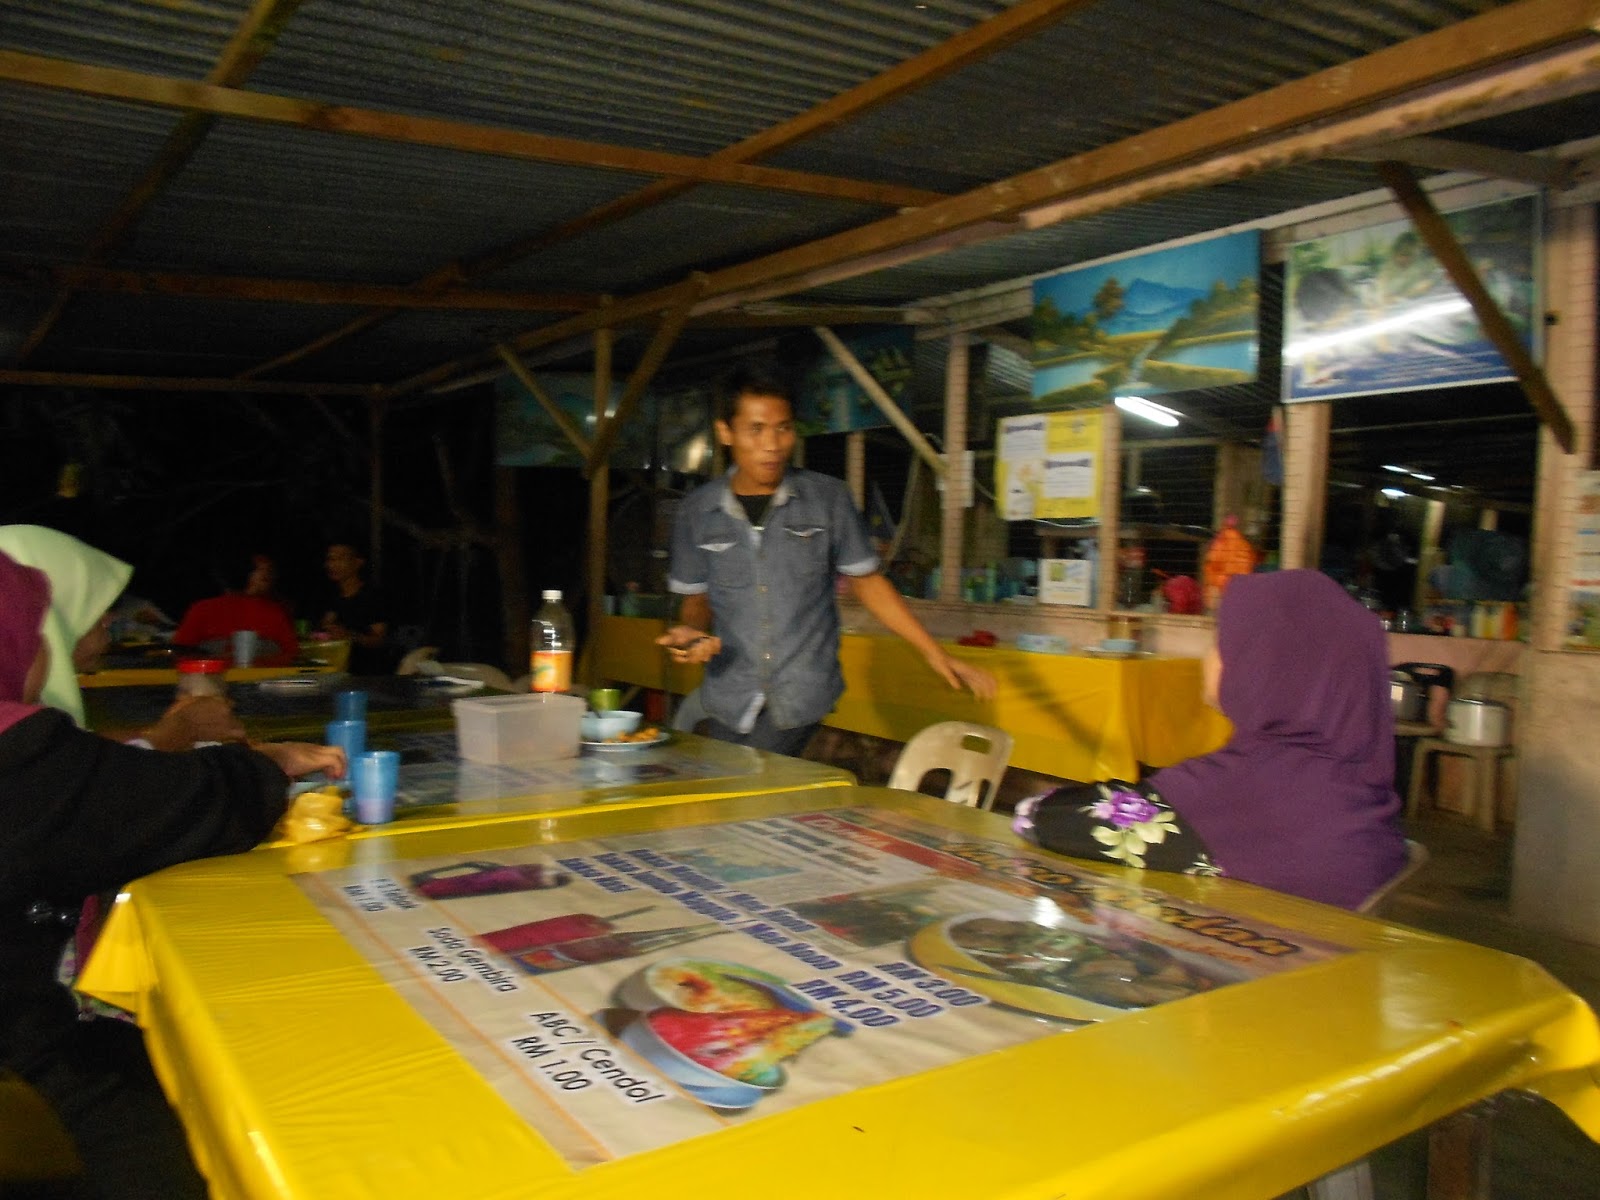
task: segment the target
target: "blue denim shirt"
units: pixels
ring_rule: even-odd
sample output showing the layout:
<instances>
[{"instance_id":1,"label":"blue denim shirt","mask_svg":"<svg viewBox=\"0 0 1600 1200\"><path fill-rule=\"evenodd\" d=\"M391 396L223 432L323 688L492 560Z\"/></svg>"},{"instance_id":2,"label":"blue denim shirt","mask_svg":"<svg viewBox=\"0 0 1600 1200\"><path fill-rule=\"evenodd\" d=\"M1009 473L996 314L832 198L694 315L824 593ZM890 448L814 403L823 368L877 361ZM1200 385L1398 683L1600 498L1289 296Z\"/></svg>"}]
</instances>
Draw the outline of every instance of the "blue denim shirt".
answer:
<instances>
[{"instance_id":1,"label":"blue denim shirt","mask_svg":"<svg viewBox=\"0 0 1600 1200\"><path fill-rule=\"evenodd\" d=\"M770 502L761 531L752 527L727 478L704 484L684 499L675 523L668 587L679 595L707 594L723 650L707 664L700 695L706 711L720 723L748 733L763 706L777 728L794 728L822 720L845 689L838 662L839 621L834 591L836 573L862 577L878 570L879 561L864 522L842 481L804 470L789 469Z\"/></svg>"}]
</instances>

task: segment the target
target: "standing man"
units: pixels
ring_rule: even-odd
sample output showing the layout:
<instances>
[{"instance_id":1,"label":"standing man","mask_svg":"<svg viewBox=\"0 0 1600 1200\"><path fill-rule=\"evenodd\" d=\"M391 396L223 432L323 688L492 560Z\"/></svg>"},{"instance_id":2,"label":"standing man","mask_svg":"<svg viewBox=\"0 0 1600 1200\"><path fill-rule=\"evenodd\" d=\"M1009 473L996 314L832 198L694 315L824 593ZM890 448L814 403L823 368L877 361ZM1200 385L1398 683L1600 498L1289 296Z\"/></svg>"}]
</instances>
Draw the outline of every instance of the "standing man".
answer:
<instances>
[{"instance_id":1,"label":"standing man","mask_svg":"<svg viewBox=\"0 0 1600 1200\"><path fill-rule=\"evenodd\" d=\"M995 693L990 673L951 657L930 636L879 570L879 561L862 518L842 481L788 466L797 439L789 391L779 380L742 367L720 401L716 432L735 464L729 475L697 488L684 500L675 525L668 587L683 597L679 623L659 639L676 661L707 664L699 698L709 716L712 737L783 754L798 755L845 688L838 661L840 626L833 592L836 573L850 576L856 597L880 623L915 647L952 688L966 687L985 700Z\"/></svg>"},{"instance_id":2,"label":"standing man","mask_svg":"<svg viewBox=\"0 0 1600 1200\"><path fill-rule=\"evenodd\" d=\"M383 602L375 588L364 580L365 555L351 542L335 542L328 546L325 559L326 573L334 588L330 605L321 622L321 630L338 639L348 639L351 644L349 672L356 675L387 674L395 668L388 650L388 620Z\"/></svg>"}]
</instances>

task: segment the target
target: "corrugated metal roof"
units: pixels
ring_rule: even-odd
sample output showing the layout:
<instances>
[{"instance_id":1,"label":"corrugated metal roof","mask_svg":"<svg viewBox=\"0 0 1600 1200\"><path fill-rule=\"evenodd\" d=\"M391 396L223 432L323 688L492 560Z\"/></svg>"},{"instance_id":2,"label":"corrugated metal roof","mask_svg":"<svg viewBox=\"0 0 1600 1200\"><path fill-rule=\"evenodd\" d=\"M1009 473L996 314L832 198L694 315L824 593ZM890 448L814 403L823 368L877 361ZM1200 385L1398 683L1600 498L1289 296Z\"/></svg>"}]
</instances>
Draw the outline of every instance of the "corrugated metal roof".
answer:
<instances>
[{"instance_id":1,"label":"corrugated metal roof","mask_svg":"<svg viewBox=\"0 0 1600 1200\"><path fill-rule=\"evenodd\" d=\"M719 0L479 0L391 0L380 7L321 1L306 5L255 78L264 89L377 107L388 107L635 146L706 155L829 98L1006 7L999 3L947 3L913 7L859 0L780 0L767 4Z\"/></svg>"},{"instance_id":2,"label":"corrugated metal roof","mask_svg":"<svg viewBox=\"0 0 1600 1200\"><path fill-rule=\"evenodd\" d=\"M7 0L0 12L0 43L7 48L103 66L127 68L194 79L201 79L209 72L252 5L250 0L168 0L162 4L129 0Z\"/></svg>"},{"instance_id":3,"label":"corrugated metal roof","mask_svg":"<svg viewBox=\"0 0 1600 1200\"><path fill-rule=\"evenodd\" d=\"M5 233L0 253L47 262L70 261L83 253L93 232L138 181L178 119L173 113L123 104L112 104L15 85L0 85L0 228Z\"/></svg>"},{"instance_id":4,"label":"corrugated metal roof","mask_svg":"<svg viewBox=\"0 0 1600 1200\"><path fill-rule=\"evenodd\" d=\"M822 102L1008 8L998 0L399 0L304 0L245 88L679 153L707 155ZM1027 39L763 160L774 165L949 191L985 183L1167 123L1496 7L1481 0L1095 0ZM641 185L633 176L266 125L222 118L147 211L112 264L185 271L398 284L553 228ZM153 161L177 118L172 111L0 84L6 188L0 189L0 255L68 264ZM478 281L479 286L631 293L878 219L883 208L737 187L702 186L616 224L549 246ZM801 299L899 303L1032 274L1364 191L1373 185L1366 167L1321 163L1153 201L816 289ZM349 314L311 306L155 301L148 297L79 296L32 364L116 370L159 359L177 373L214 374L220 362L273 357L339 325ZM245 0L11 0L0 11L0 47L196 80L209 72L249 7ZM295 365L288 375L385 380L484 349L484 339L555 320L548 314L410 312ZM1578 137L1590 129L1508 122L1474 129L1484 139L1520 148ZM16 344L32 320L13 302L0 309L0 344Z\"/></svg>"}]
</instances>

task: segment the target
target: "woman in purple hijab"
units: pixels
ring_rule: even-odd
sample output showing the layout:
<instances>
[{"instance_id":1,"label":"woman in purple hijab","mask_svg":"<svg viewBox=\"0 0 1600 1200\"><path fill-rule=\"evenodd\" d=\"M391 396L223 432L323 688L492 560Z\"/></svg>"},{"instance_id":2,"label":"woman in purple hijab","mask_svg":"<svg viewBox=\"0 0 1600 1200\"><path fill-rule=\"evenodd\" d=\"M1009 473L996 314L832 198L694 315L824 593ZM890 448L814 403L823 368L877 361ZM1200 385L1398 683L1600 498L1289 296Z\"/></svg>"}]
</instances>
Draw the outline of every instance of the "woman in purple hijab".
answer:
<instances>
[{"instance_id":1,"label":"woman in purple hijab","mask_svg":"<svg viewBox=\"0 0 1600 1200\"><path fill-rule=\"evenodd\" d=\"M1082 857L1107 856L1131 866L1218 874L1351 909L1402 868L1407 856L1393 781L1393 730L1385 639L1377 619L1319 571L1295 570L1233 578L1218 613L1216 646L1206 660L1207 699L1232 720L1235 733L1223 749L1156 772L1140 784L1071 785L1018 806L1017 830L1053 850Z\"/></svg>"}]
</instances>

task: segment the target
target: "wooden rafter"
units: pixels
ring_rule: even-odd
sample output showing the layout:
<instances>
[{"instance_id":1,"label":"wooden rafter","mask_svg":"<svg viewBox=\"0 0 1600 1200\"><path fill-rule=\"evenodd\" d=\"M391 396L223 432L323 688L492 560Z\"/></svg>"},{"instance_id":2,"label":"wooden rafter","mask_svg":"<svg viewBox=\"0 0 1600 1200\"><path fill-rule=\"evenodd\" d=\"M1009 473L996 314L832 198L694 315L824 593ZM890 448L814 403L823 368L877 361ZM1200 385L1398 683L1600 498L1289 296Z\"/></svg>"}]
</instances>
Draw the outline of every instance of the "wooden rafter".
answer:
<instances>
[{"instance_id":1,"label":"wooden rafter","mask_svg":"<svg viewBox=\"0 0 1600 1200\"><path fill-rule=\"evenodd\" d=\"M303 280L125 270L88 266L61 266L41 274L23 269L0 269L0 286L25 287L50 286L70 290L320 305L379 305L407 309L575 312L599 307L599 294L570 292L550 293L484 291L453 291L421 292L410 288Z\"/></svg>"},{"instance_id":2,"label":"wooden rafter","mask_svg":"<svg viewBox=\"0 0 1600 1200\"><path fill-rule=\"evenodd\" d=\"M691 156L540 134L522 130L302 100L133 71L100 67L9 51L0 51L0 80L195 112L443 149L596 169L734 185L901 208L923 206L945 197L939 192L786 169L722 162Z\"/></svg>"},{"instance_id":3,"label":"wooden rafter","mask_svg":"<svg viewBox=\"0 0 1600 1200\"><path fill-rule=\"evenodd\" d=\"M591 476L604 468L624 424L631 420L634 412L647 387L679 336L694 304L705 287L705 276L694 276L683 288L678 301L664 313L654 335L628 380L614 412L609 418L599 423L588 456L585 474ZM607 305L602 307L602 314L611 308Z\"/></svg>"},{"instance_id":4,"label":"wooden rafter","mask_svg":"<svg viewBox=\"0 0 1600 1200\"><path fill-rule=\"evenodd\" d=\"M872 305L775 305L736 310L726 310L693 317L690 323L694 328L722 328L809 327L817 325L852 325L869 324L916 325L932 323L932 313L922 309Z\"/></svg>"},{"instance_id":5,"label":"wooden rafter","mask_svg":"<svg viewBox=\"0 0 1600 1200\"><path fill-rule=\"evenodd\" d=\"M1507 150L1439 137L1410 137L1397 139L1371 149L1346 155L1352 160L1374 162L1391 161L1449 171L1459 171L1533 184L1558 191L1569 185L1574 175L1574 164L1562 159Z\"/></svg>"},{"instance_id":6,"label":"wooden rafter","mask_svg":"<svg viewBox=\"0 0 1600 1200\"><path fill-rule=\"evenodd\" d=\"M370 396L376 393L372 385L363 384L249 380L131 375L9 369L0 369L0 386L45 386L110 390L134 390L156 392L198 392L346 396Z\"/></svg>"},{"instance_id":7,"label":"wooden rafter","mask_svg":"<svg viewBox=\"0 0 1600 1200\"><path fill-rule=\"evenodd\" d=\"M587 459L590 452L590 444L588 439L532 373L509 348L501 345L496 350L511 372L543 408L564 435L580 457Z\"/></svg>"},{"instance_id":8,"label":"wooden rafter","mask_svg":"<svg viewBox=\"0 0 1600 1200\"><path fill-rule=\"evenodd\" d=\"M173 129L151 166L93 236L83 260L90 265L106 262L115 254L151 202L179 172L207 135L215 118L207 114L189 113ZM256 0L207 76L206 83L231 87L244 81L267 54L277 37L304 0ZM70 300L72 288L59 285L44 312L24 338L13 357L13 364L21 366L51 332Z\"/></svg>"},{"instance_id":9,"label":"wooden rafter","mask_svg":"<svg viewBox=\"0 0 1600 1200\"><path fill-rule=\"evenodd\" d=\"M1472 308L1482 330L1520 382L1531 405L1563 450L1570 454L1575 449L1575 434L1572 422L1540 368L1497 303L1487 289L1465 251L1406 165L1396 162L1380 162L1376 169L1385 184L1395 195L1433 255Z\"/></svg>"},{"instance_id":10,"label":"wooden rafter","mask_svg":"<svg viewBox=\"0 0 1600 1200\"><path fill-rule=\"evenodd\" d=\"M1021 0L1012 7L814 107L709 156L707 162L745 163L833 128L941 78L1037 32L1094 0ZM412 285L419 290L445 288L517 263L551 246L579 237L661 204L696 187L695 181L663 178L545 230L472 256L445 264ZM254 378L291 364L379 324L394 310L364 313L342 327L250 369L243 375Z\"/></svg>"},{"instance_id":11,"label":"wooden rafter","mask_svg":"<svg viewBox=\"0 0 1600 1200\"><path fill-rule=\"evenodd\" d=\"M1138 180L1173 171L1174 177L1151 189L1154 194L1201 186L1349 149L1320 128L1336 117L1365 112L1410 93L1432 106L1439 121L1473 110L1462 96L1437 100L1429 89L1486 68L1577 42L1572 58L1549 68L1559 87L1592 87L1600 82L1600 55L1590 27L1600 22L1600 0L1520 0L1448 27L1174 123L951 198L923 210L902 214L710 273L700 313L724 306L717 298L779 295L932 253L967 232L999 219L1028 213L1028 224L1046 224L1062 217L1052 206L1095 212L1132 200L1117 195L1117 188L1136 189ZM608 322L629 322L678 302L684 285L679 283L618 300ZM589 332L597 325L593 314L582 314L518 336L509 344L524 351ZM393 385L396 395L432 386L489 361L482 352L422 371ZM1474 84L1482 104L1504 102L1509 91L1490 79ZM1253 150L1208 179L1206 163L1246 144ZM1302 143L1278 152L1269 140L1275 136L1288 143L1297 127L1312 127Z\"/></svg>"}]
</instances>

